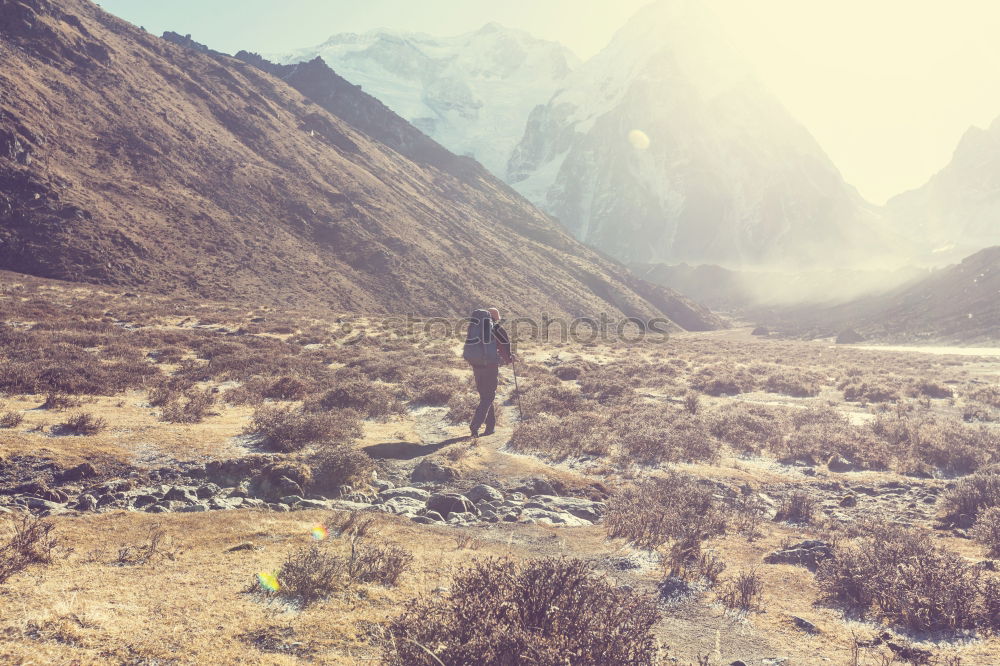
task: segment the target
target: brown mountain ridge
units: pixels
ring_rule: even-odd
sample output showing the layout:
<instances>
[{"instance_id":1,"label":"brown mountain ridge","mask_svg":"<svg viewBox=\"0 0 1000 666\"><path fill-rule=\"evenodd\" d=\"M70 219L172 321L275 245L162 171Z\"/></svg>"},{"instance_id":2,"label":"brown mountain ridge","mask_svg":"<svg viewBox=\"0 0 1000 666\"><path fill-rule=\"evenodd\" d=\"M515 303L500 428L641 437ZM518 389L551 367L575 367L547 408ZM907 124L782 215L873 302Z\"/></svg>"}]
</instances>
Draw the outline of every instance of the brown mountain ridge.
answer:
<instances>
[{"instance_id":1,"label":"brown mountain ridge","mask_svg":"<svg viewBox=\"0 0 1000 666\"><path fill-rule=\"evenodd\" d=\"M289 84L255 64L167 42L110 15L86 0L0 0L0 227L0 268L32 275L218 298L315 305L350 311L461 315L472 305L490 302L517 314L667 316L688 330L719 327L720 319L674 292L634 278L625 268L576 242L559 226L471 160L452 155L360 90L316 64ZM317 77L338 83L313 101L292 86L316 85Z\"/></svg>"}]
</instances>

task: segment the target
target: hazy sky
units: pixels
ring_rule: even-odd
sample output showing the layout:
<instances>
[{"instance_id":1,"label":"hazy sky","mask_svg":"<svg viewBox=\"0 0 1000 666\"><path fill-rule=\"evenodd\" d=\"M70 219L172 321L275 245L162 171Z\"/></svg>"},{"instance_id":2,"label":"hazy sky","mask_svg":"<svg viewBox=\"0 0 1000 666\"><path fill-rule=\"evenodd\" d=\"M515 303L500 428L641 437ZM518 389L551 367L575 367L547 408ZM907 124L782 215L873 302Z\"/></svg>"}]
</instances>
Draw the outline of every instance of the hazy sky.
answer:
<instances>
[{"instance_id":1,"label":"hazy sky","mask_svg":"<svg viewBox=\"0 0 1000 666\"><path fill-rule=\"evenodd\" d=\"M1000 114L1000 3L985 0L704 0L717 14L738 46L764 81L813 134L851 183L874 203L921 184L947 163L961 135L972 125L986 126ZM473 30L492 20L563 43L583 58L595 54L646 0L295 0L168 0L103 0L102 7L157 34L169 29L184 33L221 51L234 52L242 48L275 53L318 44L334 33L386 27L447 36Z\"/></svg>"}]
</instances>

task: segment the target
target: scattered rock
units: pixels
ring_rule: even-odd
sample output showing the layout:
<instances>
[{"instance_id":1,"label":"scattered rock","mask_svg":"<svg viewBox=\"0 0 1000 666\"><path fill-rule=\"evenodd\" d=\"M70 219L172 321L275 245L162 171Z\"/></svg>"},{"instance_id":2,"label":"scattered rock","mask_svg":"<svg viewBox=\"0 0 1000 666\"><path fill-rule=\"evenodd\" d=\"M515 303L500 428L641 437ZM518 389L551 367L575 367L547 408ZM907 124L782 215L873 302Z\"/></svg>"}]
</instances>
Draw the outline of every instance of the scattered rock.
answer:
<instances>
[{"instance_id":1,"label":"scattered rock","mask_svg":"<svg viewBox=\"0 0 1000 666\"><path fill-rule=\"evenodd\" d=\"M167 491L164 496L165 500L184 502L192 504L196 502L197 498L193 492L190 489L178 486L174 486Z\"/></svg>"},{"instance_id":2,"label":"scattered rock","mask_svg":"<svg viewBox=\"0 0 1000 666\"><path fill-rule=\"evenodd\" d=\"M416 514L424 509L425 503L421 500L405 496L399 496L391 499L382 504L381 508L388 513L404 515Z\"/></svg>"},{"instance_id":3,"label":"scattered rock","mask_svg":"<svg viewBox=\"0 0 1000 666\"><path fill-rule=\"evenodd\" d=\"M432 521L437 522L444 522L444 517L436 511L430 510L425 513L424 516Z\"/></svg>"},{"instance_id":4,"label":"scattered rock","mask_svg":"<svg viewBox=\"0 0 1000 666\"><path fill-rule=\"evenodd\" d=\"M810 634L817 634L821 633L814 623L797 616L792 616L792 620L796 627Z\"/></svg>"},{"instance_id":5,"label":"scattered rock","mask_svg":"<svg viewBox=\"0 0 1000 666\"><path fill-rule=\"evenodd\" d=\"M79 496L75 505L74 508L79 511L93 511L97 506L96 498L88 494L84 494Z\"/></svg>"},{"instance_id":6,"label":"scattered rock","mask_svg":"<svg viewBox=\"0 0 1000 666\"><path fill-rule=\"evenodd\" d=\"M857 504L857 496L853 494L846 494L839 502L839 506L847 508L855 507Z\"/></svg>"},{"instance_id":7,"label":"scattered rock","mask_svg":"<svg viewBox=\"0 0 1000 666\"><path fill-rule=\"evenodd\" d=\"M193 505L184 506L179 508L177 512L206 512L209 510L207 506L202 504L191 504Z\"/></svg>"},{"instance_id":8,"label":"scattered rock","mask_svg":"<svg viewBox=\"0 0 1000 666\"><path fill-rule=\"evenodd\" d=\"M666 601L677 601L689 596L695 591L693 586L687 581L680 577L667 575L658 586L659 596Z\"/></svg>"},{"instance_id":9,"label":"scattered rock","mask_svg":"<svg viewBox=\"0 0 1000 666\"><path fill-rule=\"evenodd\" d=\"M227 549L226 552L230 552L251 551L259 550L262 549L249 542L245 542Z\"/></svg>"},{"instance_id":10,"label":"scattered rock","mask_svg":"<svg viewBox=\"0 0 1000 666\"><path fill-rule=\"evenodd\" d=\"M137 508L141 508L149 505L154 504L160 500L155 495L145 494L140 494L135 497L133 501L133 506Z\"/></svg>"},{"instance_id":11,"label":"scattered rock","mask_svg":"<svg viewBox=\"0 0 1000 666\"><path fill-rule=\"evenodd\" d=\"M573 515L569 513L556 510L550 510L534 507L530 507L526 505L521 514L519 521L531 524L541 524L556 525L572 527L579 527L588 526L592 524L591 522Z\"/></svg>"},{"instance_id":12,"label":"scattered rock","mask_svg":"<svg viewBox=\"0 0 1000 666\"><path fill-rule=\"evenodd\" d=\"M849 460L839 454L833 454L827 462L827 466L830 472L843 473L852 471L855 469L855 465Z\"/></svg>"},{"instance_id":13,"label":"scattered rock","mask_svg":"<svg viewBox=\"0 0 1000 666\"><path fill-rule=\"evenodd\" d=\"M291 506L297 504L305 500L299 495L287 495L289 496L284 496L279 499L279 503L284 505Z\"/></svg>"},{"instance_id":14,"label":"scattered rock","mask_svg":"<svg viewBox=\"0 0 1000 666\"><path fill-rule=\"evenodd\" d=\"M293 508L300 509L327 509L329 504L325 501L309 499L303 499L293 505Z\"/></svg>"},{"instance_id":15,"label":"scattered rock","mask_svg":"<svg viewBox=\"0 0 1000 666\"><path fill-rule=\"evenodd\" d=\"M435 511L447 519L451 513L467 513L478 514L478 511L472 502L465 496L455 493L440 493L431 496L426 502L426 506L429 511Z\"/></svg>"},{"instance_id":16,"label":"scattered rock","mask_svg":"<svg viewBox=\"0 0 1000 666\"><path fill-rule=\"evenodd\" d=\"M813 571L824 560L833 557L832 547L827 542L816 540L808 540L765 556L764 562L768 564L788 564L804 566Z\"/></svg>"},{"instance_id":17,"label":"scattered rock","mask_svg":"<svg viewBox=\"0 0 1000 666\"><path fill-rule=\"evenodd\" d=\"M202 499L207 499L216 496L221 492L221 488L215 483L210 482L197 489L196 494L197 498Z\"/></svg>"},{"instance_id":18,"label":"scattered rock","mask_svg":"<svg viewBox=\"0 0 1000 666\"><path fill-rule=\"evenodd\" d=\"M381 492L380 495L386 501L400 497L418 500L425 502L430 498L431 492L422 489L411 487L400 487L386 490Z\"/></svg>"},{"instance_id":19,"label":"scattered rock","mask_svg":"<svg viewBox=\"0 0 1000 666\"><path fill-rule=\"evenodd\" d=\"M78 481L96 476L98 472L90 462L84 462L60 473L56 475L57 482L64 483Z\"/></svg>"},{"instance_id":20,"label":"scattered rock","mask_svg":"<svg viewBox=\"0 0 1000 666\"><path fill-rule=\"evenodd\" d=\"M461 479L461 472L456 468L430 458L424 458L415 468L411 474L411 481L416 482L446 483Z\"/></svg>"},{"instance_id":21,"label":"scattered rock","mask_svg":"<svg viewBox=\"0 0 1000 666\"><path fill-rule=\"evenodd\" d=\"M535 495L525 504L525 508L542 508L552 511L567 513L590 523L598 522L607 510L604 503L579 498L544 495Z\"/></svg>"},{"instance_id":22,"label":"scattered rock","mask_svg":"<svg viewBox=\"0 0 1000 666\"><path fill-rule=\"evenodd\" d=\"M472 501L477 504L481 502L503 502L504 498L502 493L498 490L486 484L479 484L464 494Z\"/></svg>"}]
</instances>

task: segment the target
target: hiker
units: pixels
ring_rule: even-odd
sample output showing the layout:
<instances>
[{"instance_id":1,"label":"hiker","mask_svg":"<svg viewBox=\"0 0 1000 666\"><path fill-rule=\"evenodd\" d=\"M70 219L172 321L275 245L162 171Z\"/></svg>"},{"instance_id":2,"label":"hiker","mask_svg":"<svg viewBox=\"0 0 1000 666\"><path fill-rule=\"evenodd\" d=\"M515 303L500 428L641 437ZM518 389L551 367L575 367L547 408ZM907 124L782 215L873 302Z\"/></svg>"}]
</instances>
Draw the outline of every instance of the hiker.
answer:
<instances>
[{"instance_id":1,"label":"hiker","mask_svg":"<svg viewBox=\"0 0 1000 666\"><path fill-rule=\"evenodd\" d=\"M471 437L479 437L479 427L485 423L484 435L494 434L496 421L494 402L498 383L499 367L513 362L516 358L512 352L509 336L500 324L500 314L497 308L477 309L472 313L467 337L463 351L463 358L469 362L473 369L476 387L480 400L470 425Z\"/></svg>"}]
</instances>

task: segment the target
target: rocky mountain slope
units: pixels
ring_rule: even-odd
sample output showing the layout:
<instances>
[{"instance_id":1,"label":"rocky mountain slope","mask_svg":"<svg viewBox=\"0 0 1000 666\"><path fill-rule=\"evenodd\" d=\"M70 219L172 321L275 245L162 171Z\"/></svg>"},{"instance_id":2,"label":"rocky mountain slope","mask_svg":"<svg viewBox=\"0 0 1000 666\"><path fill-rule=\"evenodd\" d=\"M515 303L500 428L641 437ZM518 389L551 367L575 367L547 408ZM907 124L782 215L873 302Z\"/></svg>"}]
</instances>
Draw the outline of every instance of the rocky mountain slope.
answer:
<instances>
[{"instance_id":1,"label":"rocky mountain slope","mask_svg":"<svg viewBox=\"0 0 1000 666\"><path fill-rule=\"evenodd\" d=\"M1000 337L1000 245L977 252L955 265L940 269L926 277L881 295L864 298L830 308L800 308L780 313L779 318L785 322L785 326L794 330L810 329L819 334L832 334L851 327L866 337L903 342L938 340L966 342L996 343Z\"/></svg>"},{"instance_id":2,"label":"rocky mountain slope","mask_svg":"<svg viewBox=\"0 0 1000 666\"><path fill-rule=\"evenodd\" d=\"M576 70L547 104L531 112L524 137L509 161L507 181L558 218L579 238L625 261L717 263L729 266L849 264L868 256L884 242L876 232L878 214L850 187L810 134L769 93L732 48L713 15L697 0L662 0L644 8L618 32L603 51Z\"/></svg>"},{"instance_id":3,"label":"rocky mountain slope","mask_svg":"<svg viewBox=\"0 0 1000 666\"><path fill-rule=\"evenodd\" d=\"M396 149L380 141L378 126L360 130L281 80L239 60L169 43L106 13L86 0L34 0L0 4L0 261L0 268L41 276L264 302L289 302L356 311L463 315L472 303L493 302L515 313L589 314L604 311L655 317L671 308L692 327L713 327L719 320L668 290L642 283L622 267L579 245L553 222L471 160L449 156L351 85L344 93L359 115L384 116L384 135L397 133Z\"/></svg>"},{"instance_id":4,"label":"rocky mountain slope","mask_svg":"<svg viewBox=\"0 0 1000 666\"><path fill-rule=\"evenodd\" d=\"M984 247L1000 243L1000 117L986 129L972 128L962 137L950 163L923 186L895 197L886 204L887 216L898 230L920 243L919 249L929 263L940 263L943 257L959 258Z\"/></svg>"},{"instance_id":5,"label":"rocky mountain slope","mask_svg":"<svg viewBox=\"0 0 1000 666\"><path fill-rule=\"evenodd\" d=\"M434 37L424 34L380 30L362 34L337 34L318 46L269 57L282 65L304 62L320 57L348 80L354 82L456 154L471 156L502 178L511 152L523 134L525 119L534 107L545 102L578 64L577 58L565 47L492 22L477 31L453 37Z\"/></svg>"}]
</instances>

